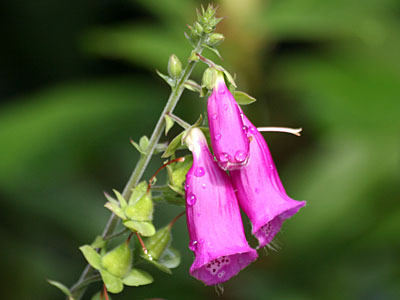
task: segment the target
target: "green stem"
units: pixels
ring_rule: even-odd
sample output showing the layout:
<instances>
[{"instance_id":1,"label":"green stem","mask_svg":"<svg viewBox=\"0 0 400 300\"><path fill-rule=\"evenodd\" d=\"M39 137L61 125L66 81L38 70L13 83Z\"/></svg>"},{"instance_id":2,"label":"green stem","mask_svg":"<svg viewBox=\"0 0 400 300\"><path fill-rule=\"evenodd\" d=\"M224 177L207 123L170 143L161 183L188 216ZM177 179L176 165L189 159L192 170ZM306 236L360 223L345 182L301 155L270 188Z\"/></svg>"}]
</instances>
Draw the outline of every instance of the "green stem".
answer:
<instances>
[{"instance_id":1,"label":"green stem","mask_svg":"<svg viewBox=\"0 0 400 300\"><path fill-rule=\"evenodd\" d=\"M157 144L164 130L165 124L164 117L167 113L171 113L177 104L185 88L184 84L189 78L197 61L189 61L175 87L173 87L171 93L151 136L146 153L141 156L124 189L122 195L125 199L129 199L133 188L137 185L141 178L153 154ZM82 287L82 283L86 281L92 274L93 270L90 265L87 265L81 275L79 279L71 288L71 292L76 300L81 299L84 294L86 289ZM112 214L109 219L106 226L101 236L104 238L112 234L118 224L119 220L118 216ZM207 37L203 36L198 42L194 50L197 53L201 53L204 48L203 44Z\"/></svg>"}]
</instances>

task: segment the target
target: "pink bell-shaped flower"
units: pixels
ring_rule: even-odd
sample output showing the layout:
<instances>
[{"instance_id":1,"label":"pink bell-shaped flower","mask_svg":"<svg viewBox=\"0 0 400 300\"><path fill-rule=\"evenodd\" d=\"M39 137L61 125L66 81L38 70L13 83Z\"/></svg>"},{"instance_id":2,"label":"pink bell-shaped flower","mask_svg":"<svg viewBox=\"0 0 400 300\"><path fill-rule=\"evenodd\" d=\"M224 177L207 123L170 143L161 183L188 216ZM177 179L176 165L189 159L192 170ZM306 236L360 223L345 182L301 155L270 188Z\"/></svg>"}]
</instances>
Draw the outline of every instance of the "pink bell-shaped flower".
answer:
<instances>
[{"instance_id":1,"label":"pink bell-shaped flower","mask_svg":"<svg viewBox=\"0 0 400 300\"><path fill-rule=\"evenodd\" d=\"M253 124L243 115L243 120L250 139L250 157L247 165L239 170L235 170L230 172L234 188L235 188L240 206L249 218L252 224L252 232L259 242L258 248L263 247L272 241L274 237L279 231L284 220L291 217L298 212L299 209L305 205L306 201L297 201L292 199L287 195L281 182L270 152L266 142L261 134Z\"/></svg>"},{"instance_id":2,"label":"pink bell-shaped flower","mask_svg":"<svg viewBox=\"0 0 400 300\"><path fill-rule=\"evenodd\" d=\"M195 253L195 259L190 269L190 274L208 285L213 285L227 281L257 258L257 252L248 245L244 232L238 202L229 177L215 162L208 148L206 140L200 129L193 127L186 138L185 142L193 154L193 166L187 173L185 186L187 222L190 240L189 248Z\"/></svg>"},{"instance_id":3,"label":"pink bell-shaped flower","mask_svg":"<svg viewBox=\"0 0 400 300\"><path fill-rule=\"evenodd\" d=\"M212 93L209 98L207 110L211 141L213 151L219 166L225 170L232 170L240 168L246 164L249 156L249 141L243 129L243 121L240 113L240 109L233 96L225 84L224 76L221 72L217 72L217 78Z\"/></svg>"}]
</instances>

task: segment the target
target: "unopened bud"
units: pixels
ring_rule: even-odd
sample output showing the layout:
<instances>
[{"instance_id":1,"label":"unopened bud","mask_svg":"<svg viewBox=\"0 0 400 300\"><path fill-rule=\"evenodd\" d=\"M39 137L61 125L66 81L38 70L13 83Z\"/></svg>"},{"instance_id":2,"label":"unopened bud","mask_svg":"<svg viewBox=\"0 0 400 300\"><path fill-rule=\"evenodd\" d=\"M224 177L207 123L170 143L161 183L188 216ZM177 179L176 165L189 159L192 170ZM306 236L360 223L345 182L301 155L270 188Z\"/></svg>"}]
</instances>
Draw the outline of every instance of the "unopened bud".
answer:
<instances>
[{"instance_id":1,"label":"unopened bud","mask_svg":"<svg viewBox=\"0 0 400 300\"><path fill-rule=\"evenodd\" d=\"M168 71L169 75L173 78L178 78L182 71L182 65L179 59L176 55L172 54L169 59L168 64Z\"/></svg>"},{"instance_id":2,"label":"unopened bud","mask_svg":"<svg viewBox=\"0 0 400 300\"><path fill-rule=\"evenodd\" d=\"M221 44L224 40L225 38L223 34L219 33L214 33L213 35L212 33L208 40L208 45L213 46L217 46Z\"/></svg>"},{"instance_id":3,"label":"unopened bud","mask_svg":"<svg viewBox=\"0 0 400 300\"><path fill-rule=\"evenodd\" d=\"M171 227L167 226L160 229L152 236L146 239L144 243L148 251L148 253L153 259L157 260L168 247L170 245L171 239L171 231L170 233Z\"/></svg>"},{"instance_id":4,"label":"unopened bud","mask_svg":"<svg viewBox=\"0 0 400 300\"><path fill-rule=\"evenodd\" d=\"M131 267L132 257L132 252L129 247L128 243L125 242L123 243L104 255L101 259L101 264L103 268L112 274L120 278L121 278L129 272Z\"/></svg>"},{"instance_id":5,"label":"unopened bud","mask_svg":"<svg viewBox=\"0 0 400 300\"><path fill-rule=\"evenodd\" d=\"M202 34L204 30L202 25L198 22L195 22L194 25L194 29L197 34Z\"/></svg>"},{"instance_id":6,"label":"unopened bud","mask_svg":"<svg viewBox=\"0 0 400 300\"><path fill-rule=\"evenodd\" d=\"M204 71L202 81L202 86L207 88L207 89L211 90L214 88L216 81L218 73L218 72L215 68L211 67L212 68L208 68Z\"/></svg>"}]
</instances>

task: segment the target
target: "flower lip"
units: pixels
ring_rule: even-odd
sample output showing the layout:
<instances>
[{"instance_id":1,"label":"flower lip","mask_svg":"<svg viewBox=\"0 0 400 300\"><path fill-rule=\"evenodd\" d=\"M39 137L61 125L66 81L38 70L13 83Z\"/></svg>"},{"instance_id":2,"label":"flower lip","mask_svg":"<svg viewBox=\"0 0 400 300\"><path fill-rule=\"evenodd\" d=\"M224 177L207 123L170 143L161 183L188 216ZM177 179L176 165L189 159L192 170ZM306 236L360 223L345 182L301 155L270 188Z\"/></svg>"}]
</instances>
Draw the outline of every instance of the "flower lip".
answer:
<instances>
[{"instance_id":1,"label":"flower lip","mask_svg":"<svg viewBox=\"0 0 400 300\"><path fill-rule=\"evenodd\" d=\"M211 141L217 163L223 170L232 170L241 168L247 164L249 155L249 142L246 135L240 109L233 96L227 87L225 83L223 75L219 73L212 93L208 100L207 110Z\"/></svg>"}]
</instances>

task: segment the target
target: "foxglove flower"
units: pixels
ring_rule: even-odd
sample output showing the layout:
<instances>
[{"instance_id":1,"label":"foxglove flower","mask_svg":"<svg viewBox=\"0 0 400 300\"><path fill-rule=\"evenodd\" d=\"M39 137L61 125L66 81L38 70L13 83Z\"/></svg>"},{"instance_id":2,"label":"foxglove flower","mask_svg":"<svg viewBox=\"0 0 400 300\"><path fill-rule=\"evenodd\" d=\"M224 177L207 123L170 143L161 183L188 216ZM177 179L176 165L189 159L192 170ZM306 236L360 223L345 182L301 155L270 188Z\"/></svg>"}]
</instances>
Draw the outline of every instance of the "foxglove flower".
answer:
<instances>
[{"instance_id":1,"label":"foxglove flower","mask_svg":"<svg viewBox=\"0 0 400 300\"><path fill-rule=\"evenodd\" d=\"M263 137L257 129L243 114L243 118L246 130L250 139L250 157L247 166L239 170L235 170L230 172L234 188L235 188L240 206L248 216L252 224L252 232L259 241L259 248L264 246L271 242L274 237L280 229L284 220L291 217L298 212L299 209L305 205L305 201L297 201L292 199L287 195L279 177L270 152L266 143Z\"/></svg>"},{"instance_id":2,"label":"foxglove flower","mask_svg":"<svg viewBox=\"0 0 400 300\"><path fill-rule=\"evenodd\" d=\"M218 72L217 78L211 95L208 100L208 106L207 108L211 142L215 157L220 167L225 170L232 170L240 168L246 164L249 156L249 141L243 129L243 121L240 113L240 109L233 96L228 89L225 83L222 73Z\"/></svg>"},{"instance_id":3,"label":"foxglove flower","mask_svg":"<svg viewBox=\"0 0 400 300\"><path fill-rule=\"evenodd\" d=\"M188 171L185 185L187 222L190 240L189 248L195 253L195 259L190 269L190 274L208 285L213 285L224 282L231 278L257 258L257 252L248 246L244 231L237 199L230 180L227 174L217 166L208 148L206 140L200 129L192 128L186 139L186 143L193 154L193 167Z\"/></svg>"}]
</instances>

